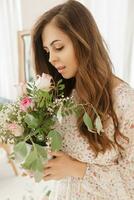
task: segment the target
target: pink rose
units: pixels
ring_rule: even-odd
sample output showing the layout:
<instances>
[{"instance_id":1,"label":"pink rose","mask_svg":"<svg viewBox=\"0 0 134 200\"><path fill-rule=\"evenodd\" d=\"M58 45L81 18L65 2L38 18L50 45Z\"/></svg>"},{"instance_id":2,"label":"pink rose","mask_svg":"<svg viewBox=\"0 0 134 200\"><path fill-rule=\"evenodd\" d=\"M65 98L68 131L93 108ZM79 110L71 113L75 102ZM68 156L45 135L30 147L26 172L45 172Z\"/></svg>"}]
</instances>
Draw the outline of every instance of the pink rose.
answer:
<instances>
[{"instance_id":1,"label":"pink rose","mask_svg":"<svg viewBox=\"0 0 134 200\"><path fill-rule=\"evenodd\" d=\"M29 107L33 108L33 104L32 99L28 97L25 97L21 100L20 105L21 110L26 111Z\"/></svg>"},{"instance_id":2,"label":"pink rose","mask_svg":"<svg viewBox=\"0 0 134 200\"><path fill-rule=\"evenodd\" d=\"M10 130L11 131L13 135L17 136L21 136L23 134L24 130L24 128L16 123L17 122L13 122L13 123L8 124L8 130Z\"/></svg>"}]
</instances>

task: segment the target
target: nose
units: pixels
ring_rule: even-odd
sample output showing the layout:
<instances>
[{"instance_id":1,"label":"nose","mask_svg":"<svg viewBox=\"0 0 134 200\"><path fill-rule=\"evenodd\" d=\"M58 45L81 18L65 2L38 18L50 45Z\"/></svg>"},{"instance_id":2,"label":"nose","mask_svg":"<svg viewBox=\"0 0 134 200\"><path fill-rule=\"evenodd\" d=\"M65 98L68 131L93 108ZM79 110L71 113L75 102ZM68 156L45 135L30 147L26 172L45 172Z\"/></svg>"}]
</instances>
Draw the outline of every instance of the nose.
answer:
<instances>
[{"instance_id":1,"label":"nose","mask_svg":"<svg viewBox=\"0 0 134 200\"><path fill-rule=\"evenodd\" d=\"M56 64L54 63L57 62L58 58L56 54L57 53L51 52L49 52L49 61L52 65Z\"/></svg>"}]
</instances>

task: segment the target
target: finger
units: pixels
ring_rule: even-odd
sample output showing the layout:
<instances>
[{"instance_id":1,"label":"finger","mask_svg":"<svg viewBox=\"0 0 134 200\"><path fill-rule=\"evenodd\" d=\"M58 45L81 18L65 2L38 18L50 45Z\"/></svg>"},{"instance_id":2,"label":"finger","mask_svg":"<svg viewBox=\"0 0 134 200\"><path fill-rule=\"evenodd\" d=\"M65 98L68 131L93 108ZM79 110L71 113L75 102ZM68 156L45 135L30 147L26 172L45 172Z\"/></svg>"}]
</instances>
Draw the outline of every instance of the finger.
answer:
<instances>
[{"instance_id":1,"label":"finger","mask_svg":"<svg viewBox=\"0 0 134 200\"><path fill-rule=\"evenodd\" d=\"M52 167L55 163L55 161L51 160L48 161L48 162L44 164L44 168L48 168Z\"/></svg>"},{"instance_id":2,"label":"finger","mask_svg":"<svg viewBox=\"0 0 134 200\"><path fill-rule=\"evenodd\" d=\"M44 172L44 177L51 175L52 175L52 169L50 167L49 169L45 169Z\"/></svg>"},{"instance_id":3,"label":"finger","mask_svg":"<svg viewBox=\"0 0 134 200\"><path fill-rule=\"evenodd\" d=\"M45 176L44 179L43 177L44 181L55 180L57 179L56 176L52 175L47 175L49 176Z\"/></svg>"},{"instance_id":4,"label":"finger","mask_svg":"<svg viewBox=\"0 0 134 200\"><path fill-rule=\"evenodd\" d=\"M52 151L54 152L50 152L48 153L52 156L59 157L65 155L63 154L66 154L61 151Z\"/></svg>"}]
</instances>

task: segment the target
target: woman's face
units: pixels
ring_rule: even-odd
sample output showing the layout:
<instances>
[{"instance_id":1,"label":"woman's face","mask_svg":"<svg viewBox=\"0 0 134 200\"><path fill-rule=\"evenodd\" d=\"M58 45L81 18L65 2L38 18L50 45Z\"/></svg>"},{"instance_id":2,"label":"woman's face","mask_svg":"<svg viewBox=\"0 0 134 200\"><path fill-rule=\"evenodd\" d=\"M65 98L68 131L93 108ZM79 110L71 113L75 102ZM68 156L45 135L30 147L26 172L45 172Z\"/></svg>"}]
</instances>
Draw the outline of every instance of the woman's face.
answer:
<instances>
[{"instance_id":1,"label":"woman's face","mask_svg":"<svg viewBox=\"0 0 134 200\"><path fill-rule=\"evenodd\" d=\"M58 28L55 26L53 22L52 22L48 24L47 24L43 31L42 36L43 45L44 49L49 55L49 61L58 71L65 79L68 79L73 77L76 75L78 67L78 63L76 58L74 49L73 44L70 38L63 32Z\"/></svg>"}]
</instances>

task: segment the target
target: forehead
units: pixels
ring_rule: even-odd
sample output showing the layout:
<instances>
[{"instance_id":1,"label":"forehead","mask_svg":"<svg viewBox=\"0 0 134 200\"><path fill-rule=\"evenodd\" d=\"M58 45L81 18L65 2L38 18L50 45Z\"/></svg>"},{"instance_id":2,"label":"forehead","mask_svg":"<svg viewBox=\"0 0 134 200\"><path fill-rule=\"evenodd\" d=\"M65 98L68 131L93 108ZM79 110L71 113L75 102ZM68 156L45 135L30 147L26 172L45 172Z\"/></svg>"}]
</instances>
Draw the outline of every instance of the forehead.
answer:
<instances>
[{"instance_id":1,"label":"forehead","mask_svg":"<svg viewBox=\"0 0 134 200\"><path fill-rule=\"evenodd\" d=\"M42 37L43 45L46 46L50 45L52 41L56 40L60 40L62 42L69 42L70 40L69 36L66 34L53 23L48 23L50 24L47 24L43 30L42 35Z\"/></svg>"}]
</instances>

